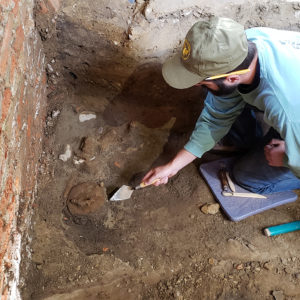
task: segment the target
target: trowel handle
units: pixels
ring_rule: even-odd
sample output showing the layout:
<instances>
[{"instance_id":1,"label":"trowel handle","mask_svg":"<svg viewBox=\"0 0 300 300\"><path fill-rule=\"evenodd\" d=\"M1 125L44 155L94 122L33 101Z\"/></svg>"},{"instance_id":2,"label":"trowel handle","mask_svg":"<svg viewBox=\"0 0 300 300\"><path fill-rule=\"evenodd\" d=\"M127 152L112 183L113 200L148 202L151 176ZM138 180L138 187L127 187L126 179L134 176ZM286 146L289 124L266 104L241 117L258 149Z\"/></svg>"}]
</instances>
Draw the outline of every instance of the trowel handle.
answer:
<instances>
[{"instance_id":1,"label":"trowel handle","mask_svg":"<svg viewBox=\"0 0 300 300\"><path fill-rule=\"evenodd\" d=\"M161 180L159 179L155 179L152 183L149 184L145 184L143 181L139 186L135 187L136 191L138 189L144 188L144 187L152 185L157 182Z\"/></svg>"}]
</instances>

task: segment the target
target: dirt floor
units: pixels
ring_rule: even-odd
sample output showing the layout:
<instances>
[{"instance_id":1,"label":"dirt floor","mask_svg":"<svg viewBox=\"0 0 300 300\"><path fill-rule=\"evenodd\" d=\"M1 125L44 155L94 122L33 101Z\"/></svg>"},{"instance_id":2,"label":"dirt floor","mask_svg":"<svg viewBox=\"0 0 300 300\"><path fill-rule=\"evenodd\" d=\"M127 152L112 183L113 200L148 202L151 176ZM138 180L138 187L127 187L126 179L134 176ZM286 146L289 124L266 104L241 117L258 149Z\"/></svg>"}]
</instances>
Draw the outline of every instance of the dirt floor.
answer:
<instances>
[{"instance_id":1,"label":"dirt floor","mask_svg":"<svg viewBox=\"0 0 300 300\"><path fill-rule=\"evenodd\" d=\"M170 95L174 92L164 84L157 67L153 67L152 72L147 65L147 77L141 70L122 91L105 90L93 85L59 87L49 96L50 112L47 121L45 150L41 172L43 176L35 210L32 249L32 261L28 277L23 288L23 299L278 299L300 299L300 275L299 232L271 238L264 236L262 229L268 226L300 219L300 208L297 202L279 207L251 217L237 223L228 220L222 212L212 215L203 214L199 208L206 203L216 203L198 170L199 162L219 158L211 154L186 167L165 186L151 187L134 192L132 199L121 202L108 202L102 192L105 187L108 196L115 187L130 183L137 184L142 175L152 166L166 161L184 144L195 120L185 120L184 116L197 116L201 108L202 91L198 88ZM79 202L72 211L69 194L72 188L83 183L91 183L92 189L82 188L88 195L76 195ZM97 196L102 199L99 203L88 207L82 202ZM72 153L67 162L61 159L68 144ZM97 117L80 123L79 116L88 113ZM146 100L140 104L139 99L157 99L149 110ZM135 80L144 76L145 80L136 84Z\"/></svg>"},{"instance_id":2,"label":"dirt floor","mask_svg":"<svg viewBox=\"0 0 300 300\"><path fill-rule=\"evenodd\" d=\"M124 184L137 185L144 174L152 167L166 162L185 144L201 110L205 94L199 87L182 91L169 88L161 77L161 64L149 63L140 65L122 85L105 85L90 81L82 81L66 67L68 76L56 80L56 75L49 76L48 113L46 121L44 149L40 170L40 185L32 225L32 242L27 248L27 260L24 253L22 294L24 299L46 299L50 300L73 299L184 299L254 300L258 299L293 300L300 299L300 231L268 238L262 233L265 227L300 219L299 201L272 209L238 222L232 222L220 211L215 214L204 214L200 209L203 205L216 203L198 169L202 162L217 159L221 156L210 153L186 167L165 185L135 191L129 200L118 202L107 201L109 196L115 188Z\"/></svg>"}]
</instances>

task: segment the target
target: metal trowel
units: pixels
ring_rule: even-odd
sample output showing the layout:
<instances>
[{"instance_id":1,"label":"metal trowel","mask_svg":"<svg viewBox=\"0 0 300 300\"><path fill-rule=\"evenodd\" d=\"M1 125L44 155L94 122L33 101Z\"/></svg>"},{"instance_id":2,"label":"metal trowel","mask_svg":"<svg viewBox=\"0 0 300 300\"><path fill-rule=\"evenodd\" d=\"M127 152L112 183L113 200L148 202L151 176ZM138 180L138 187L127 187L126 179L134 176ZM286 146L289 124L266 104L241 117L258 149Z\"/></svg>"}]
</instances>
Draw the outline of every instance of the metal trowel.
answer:
<instances>
[{"instance_id":1,"label":"metal trowel","mask_svg":"<svg viewBox=\"0 0 300 300\"><path fill-rule=\"evenodd\" d=\"M120 201L130 199L131 196L134 191L154 184L155 182L159 181L159 179L155 179L151 184L148 184L148 185L143 182L139 185L135 187L133 187L125 185L121 186L117 191L113 193L109 200L112 201Z\"/></svg>"}]
</instances>

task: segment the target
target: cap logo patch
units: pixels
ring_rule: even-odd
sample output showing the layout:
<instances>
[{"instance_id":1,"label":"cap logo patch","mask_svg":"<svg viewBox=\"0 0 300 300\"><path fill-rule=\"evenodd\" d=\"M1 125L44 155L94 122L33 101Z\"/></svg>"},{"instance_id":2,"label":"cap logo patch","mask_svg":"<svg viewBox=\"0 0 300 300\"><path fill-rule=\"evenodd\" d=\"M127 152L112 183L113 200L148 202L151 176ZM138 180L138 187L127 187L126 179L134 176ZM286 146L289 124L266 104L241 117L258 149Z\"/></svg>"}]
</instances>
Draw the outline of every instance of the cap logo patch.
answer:
<instances>
[{"instance_id":1,"label":"cap logo patch","mask_svg":"<svg viewBox=\"0 0 300 300\"><path fill-rule=\"evenodd\" d=\"M190 56L191 48L190 44L187 39L185 39L182 50L182 58L183 60L187 60L189 57Z\"/></svg>"}]
</instances>

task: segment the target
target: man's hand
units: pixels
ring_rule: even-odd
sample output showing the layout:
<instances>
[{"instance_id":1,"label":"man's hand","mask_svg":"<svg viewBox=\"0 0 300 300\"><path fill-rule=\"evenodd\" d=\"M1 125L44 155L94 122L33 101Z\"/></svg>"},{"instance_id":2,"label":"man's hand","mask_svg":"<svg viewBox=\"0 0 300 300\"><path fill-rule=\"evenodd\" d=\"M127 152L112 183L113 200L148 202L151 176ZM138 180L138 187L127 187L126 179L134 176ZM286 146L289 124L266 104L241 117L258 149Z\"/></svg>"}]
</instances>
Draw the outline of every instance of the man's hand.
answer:
<instances>
[{"instance_id":1,"label":"man's hand","mask_svg":"<svg viewBox=\"0 0 300 300\"><path fill-rule=\"evenodd\" d=\"M155 168L150 170L144 177L141 181L148 185L153 183L153 185L157 186L161 184L165 184L169 181L167 180L178 173L177 172L191 162L197 157L184 149L181 149L177 154L174 159L165 165L161 166ZM154 183L152 182L157 181Z\"/></svg>"},{"instance_id":2,"label":"man's hand","mask_svg":"<svg viewBox=\"0 0 300 300\"><path fill-rule=\"evenodd\" d=\"M144 177L141 182L145 182L147 184L151 184L156 180L157 180L153 185L157 186L162 184L166 184L168 181L168 179L177 174L178 170L173 167L171 163L168 163L168 164L161 166L155 168L150 170Z\"/></svg>"},{"instance_id":3,"label":"man's hand","mask_svg":"<svg viewBox=\"0 0 300 300\"><path fill-rule=\"evenodd\" d=\"M285 153L285 143L283 140L273 139L264 147L264 152L266 160L267 160L269 165L272 166L276 167L280 167L284 166L283 164Z\"/></svg>"}]
</instances>

